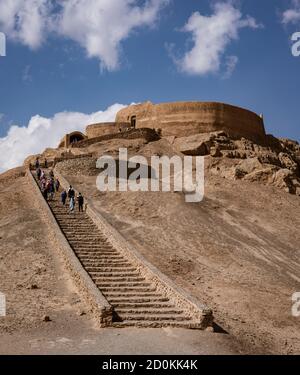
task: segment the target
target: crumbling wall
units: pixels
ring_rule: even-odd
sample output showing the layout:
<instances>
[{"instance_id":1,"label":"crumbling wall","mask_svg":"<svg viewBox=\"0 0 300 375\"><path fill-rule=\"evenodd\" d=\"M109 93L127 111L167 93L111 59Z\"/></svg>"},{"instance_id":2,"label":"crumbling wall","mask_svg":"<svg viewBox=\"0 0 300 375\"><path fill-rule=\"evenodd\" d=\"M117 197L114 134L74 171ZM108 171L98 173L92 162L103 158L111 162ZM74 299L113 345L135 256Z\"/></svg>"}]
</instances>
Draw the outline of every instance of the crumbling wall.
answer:
<instances>
[{"instance_id":1,"label":"crumbling wall","mask_svg":"<svg viewBox=\"0 0 300 375\"><path fill-rule=\"evenodd\" d=\"M123 123L109 122L111 123L102 123L94 124L87 126L86 130L86 134L88 139L94 138L106 135L114 134L124 130L129 127L130 127L130 124L126 123L127 122Z\"/></svg>"}]
</instances>

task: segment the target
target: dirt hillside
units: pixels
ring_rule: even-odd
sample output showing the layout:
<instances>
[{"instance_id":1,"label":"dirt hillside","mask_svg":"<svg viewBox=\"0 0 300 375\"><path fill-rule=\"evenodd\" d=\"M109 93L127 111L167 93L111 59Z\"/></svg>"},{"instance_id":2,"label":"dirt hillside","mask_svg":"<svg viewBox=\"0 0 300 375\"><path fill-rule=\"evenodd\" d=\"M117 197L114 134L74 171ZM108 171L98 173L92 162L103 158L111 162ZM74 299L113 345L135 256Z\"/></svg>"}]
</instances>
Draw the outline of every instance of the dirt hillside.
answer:
<instances>
[{"instance_id":1,"label":"dirt hillside","mask_svg":"<svg viewBox=\"0 0 300 375\"><path fill-rule=\"evenodd\" d=\"M259 351L274 353L300 353L300 340L299 319L291 316L292 294L300 290L300 253L299 249L300 231L300 198L295 192L298 181L297 172L294 168L294 186L291 190L290 180L282 179L280 185L273 179L260 178L259 170L267 168L259 159L263 154L271 160L271 151L276 156L279 152L258 148L250 157L244 156L231 157L219 155L206 156L206 175L205 198L203 202L191 204L185 202L183 193L131 192L99 192L96 187L96 177L100 171L95 168L96 159L70 160L59 164L57 168L85 195L90 198L98 209L146 258L193 295L214 309L216 319L219 324L243 343ZM135 147L134 152L145 156L178 153L178 149L163 141ZM232 172L237 170L240 166L252 162L257 165L249 173L256 173L256 179L244 178L248 173L243 173L243 178L232 176ZM95 145L99 156L103 150L115 155L118 146L115 142ZM278 166L269 173L269 177L284 168Z\"/></svg>"},{"instance_id":2,"label":"dirt hillside","mask_svg":"<svg viewBox=\"0 0 300 375\"><path fill-rule=\"evenodd\" d=\"M299 174L300 162L299 145L294 141L269 139L270 145L260 146L246 140L233 140L221 133L189 137L164 139L150 143L142 139L115 139L92 144L83 149L70 151L68 155L90 155L84 158L65 160L57 164L56 168L89 199L109 222L152 263L182 287L213 309L217 324L235 340L239 352L263 353L300 354L300 319L292 316L292 294L300 291L300 221ZM34 206L34 196L29 187L22 167L0 175L0 290L7 295L9 318L0 320L0 333L44 330L48 315L52 322L57 322L56 328L68 329L90 321L90 317L55 252L40 213ZM153 155L205 156L205 199L198 203L186 203L182 192L100 192L95 185L99 171L96 167L96 159L103 154L109 154L117 158L119 147L126 147L130 155L142 155L149 159ZM227 346L223 342L220 351Z\"/></svg>"}]
</instances>

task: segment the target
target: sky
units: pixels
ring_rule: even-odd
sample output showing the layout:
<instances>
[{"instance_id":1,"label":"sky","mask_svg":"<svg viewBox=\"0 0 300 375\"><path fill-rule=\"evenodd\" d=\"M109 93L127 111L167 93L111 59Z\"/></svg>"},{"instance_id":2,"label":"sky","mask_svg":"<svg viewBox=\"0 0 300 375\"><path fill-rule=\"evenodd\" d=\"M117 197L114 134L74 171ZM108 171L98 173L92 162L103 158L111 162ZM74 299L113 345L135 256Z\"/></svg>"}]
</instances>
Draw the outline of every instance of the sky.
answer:
<instances>
[{"instance_id":1,"label":"sky","mask_svg":"<svg viewBox=\"0 0 300 375\"><path fill-rule=\"evenodd\" d=\"M0 0L0 56L0 74L0 172L21 164L27 155L38 153L49 147L55 147L64 134L73 130L83 130L88 123L114 120L116 112L124 106L149 100L155 103L174 101L218 101L244 107L264 116L266 132L278 136L300 140L300 126L298 117L300 78L300 56L294 56L292 51L297 49L296 40L292 41L292 35L300 30L300 0L78 0ZM5 52L2 39L6 39Z\"/></svg>"}]
</instances>

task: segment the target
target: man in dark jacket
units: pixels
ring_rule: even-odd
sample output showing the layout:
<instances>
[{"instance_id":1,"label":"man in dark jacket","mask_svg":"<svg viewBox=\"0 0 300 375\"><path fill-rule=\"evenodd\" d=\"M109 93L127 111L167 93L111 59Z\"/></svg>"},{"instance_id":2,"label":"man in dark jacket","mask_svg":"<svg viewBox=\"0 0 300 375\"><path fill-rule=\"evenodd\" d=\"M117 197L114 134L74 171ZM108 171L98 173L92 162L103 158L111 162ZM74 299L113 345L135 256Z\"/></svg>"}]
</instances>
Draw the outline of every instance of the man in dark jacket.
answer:
<instances>
[{"instance_id":1,"label":"man in dark jacket","mask_svg":"<svg viewBox=\"0 0 300 375\"><path fill-rule=\"evenodd\" d=\"M79 212L83 212L84 199L81 193L80 192L77 198L78 202Z\"/></svg>"},{"instance_id":2,"label":"man in dark jacket","mask_svg":"<svg viewBox=\"0 0 300 375\"><path fill-rule=\"evenodd\" d=\"M71 199L72 197L75 198L75 192L72 186L70 185L68 192L68 198Z\"/></svg>"},{"instance_id":3,"label":"man in dark jacket","mask_svg":"<svg viewBox=\"0 0 300 375\"><path fill-rule=\"evenodd\" d=\"M64 206L66 204L67 194L67 193L64 189L63 192L61 194L61 201Z\"/></svg>"},{"instance_id":4,"label":"man in dark jacket","mask_svg":"<svg viewBox=\"0 0 300 375\"><path fill-rule=\"evenodd\" d=\"M60 186L60 182L58 178L57 178L55 182L56 193L57 191L58 193Z\"/></svg>"}]
</instances>

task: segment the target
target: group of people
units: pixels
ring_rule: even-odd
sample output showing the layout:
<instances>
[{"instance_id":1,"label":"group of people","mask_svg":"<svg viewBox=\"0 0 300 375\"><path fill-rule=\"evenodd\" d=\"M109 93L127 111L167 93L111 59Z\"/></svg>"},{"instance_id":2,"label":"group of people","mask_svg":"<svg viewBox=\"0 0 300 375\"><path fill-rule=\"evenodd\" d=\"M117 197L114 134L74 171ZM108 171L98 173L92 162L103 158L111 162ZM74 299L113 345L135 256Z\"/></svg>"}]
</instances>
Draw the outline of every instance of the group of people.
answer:
<instances>
[{"instance_id":1,"label":"group of people","mask_svg":"<svg viewBox=\"0 0 300 375\"><path fill-rule=\"evenodd\" d=\"M70 213L74 212L75 208L76 201L77 199L79 213L84 211L83 206L84 208L84 198L81 193L79 193L76 200L75 199L75 192L72 186L70 185L68 190L67 192L64 188L61 194L61 201L64 206L65 206L67 202L67 198L69 201L69 211Z\"/></svg>"},{"instance_id":2,"label":"group of people","mask_svg":"<svg viewBox=\"0 0 300 375\"><path fill-rule=\"evenodd\" d=\"M54 199L55 193L58 193L60 188L60 182L58 178L55 179L53 170L50 170L47 177L45 171L41 169L40 164L38 158L35 163L36 171L36 175L39 182L42 193L46 201ZM60 199L64 207L67 203L67 199L69 202L69 212L72 213L74 212L76 203L77 200L79 213L84 211L84 197L80 192L75 199L75 191L70 184L68 191L63 189L60 195Z\"/></svg>"},{"instance_id":3,"label":"group of people","mask_svg":"<svg viewBox=\"0 0 300 375\"><path fill-rule=\"evenodd\" d=\"M41 190L45 200L53 200L55 193L59 191L60 186L60 182L59 180L54 178L54 174L52 170L49 172L49 176L47 178L45 171L38 167L36 170L36 174L38 181L39 181Z\"/></svg>"}]
</instances>

